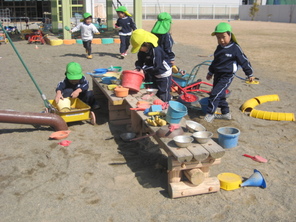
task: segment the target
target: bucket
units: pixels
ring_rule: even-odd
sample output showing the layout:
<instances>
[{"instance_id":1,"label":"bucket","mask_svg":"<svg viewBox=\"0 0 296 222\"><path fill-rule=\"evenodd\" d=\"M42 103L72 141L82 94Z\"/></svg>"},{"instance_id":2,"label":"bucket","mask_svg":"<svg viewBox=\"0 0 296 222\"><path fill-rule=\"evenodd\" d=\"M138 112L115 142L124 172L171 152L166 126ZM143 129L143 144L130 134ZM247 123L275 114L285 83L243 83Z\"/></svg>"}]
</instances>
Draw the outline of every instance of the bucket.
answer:
<instances>
[{"instance_id":1,"label":"bucket","mask_svg":"<svg viewBox=\"0 0 296 222\"><path fill-rule=\"evenodd\" d=\"M66 111L70 111L71 107L71 102L70 98L63 98L65 99L60 99L57 105L59 111L66 112Z\"/></svg>"},{"instance_id":2,"label":"bucket","mask_svg":"<svg viewBox=\"0 0 296 222\"><path fill-rule=\"evenodd\" d=\"M238 138L240 134L240 130L236 128L230 127L219 127L217 131L219 136L218 137L218 143L224 148L231 148L236 147L238 142Z\"/></svg>"},{"instance_id":3,"label":"bucket","mask_svg":"<svg viewBox=\"0 0 296 222\"><path fill-rule=\"evenodd\" d=\"M181 103L176 101L169 101L169 107L166 116L166 120L169 124L170 123L178 124L185 115L187 115L187 107Z\"/></svg>"},{"instance_id":4,"label":"bucket","mask_svg":"<svg viewBox=\"0 0 296 222\"><path fill-rule=\"evenodd\" d=\"M129 89L128 88L118 87L114 89L116 97L124 97L128 96Z\"/></svg>"},{"instance_id":5,"label":"bucket","mask_svg":"<svg viewBox=\"0 0 296 222\"><path fill-rule=\"evenodd\" d=\"M136 71L126 70L122 72L122 83L121 83L123 87L129 88L130 90L137 91L137 92L140 91L140 87L144 78L144 74L141 73Z\"/></svg>"},{"instance_id":6,"label":"bucket","mask_svg":"<svg viewBox=\"0 0 296 222\"><path fill-rule=\"evenodd\" d=\"M208 97L206 97L201 99L200 98L199 102L201 106L203 112L206 113L207 113L208 101Z\"/></svg>"}]
</instances>

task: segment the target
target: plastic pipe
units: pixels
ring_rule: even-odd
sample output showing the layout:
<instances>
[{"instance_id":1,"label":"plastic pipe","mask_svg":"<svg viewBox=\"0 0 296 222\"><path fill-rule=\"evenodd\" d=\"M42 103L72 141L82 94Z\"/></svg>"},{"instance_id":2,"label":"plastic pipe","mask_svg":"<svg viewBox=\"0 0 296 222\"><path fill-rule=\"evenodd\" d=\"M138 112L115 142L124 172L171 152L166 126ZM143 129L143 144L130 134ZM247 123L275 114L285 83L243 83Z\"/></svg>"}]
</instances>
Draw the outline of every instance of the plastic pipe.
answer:
<instances>
[{"instance_id":1,"label":"plastic pipe","mask_svg":"<svg viewBox=\"0 0 296 222\"><path fill-rule=\"evenodd\" d=\"M251 117L262 119L268 120L283 121L295 121L295 118L294 113L286 113L274 112L264 111L253 109L250 114Z\"/></svg>"},{"instance_id":2,"label":"plastic pipe","mask_svg":"<svg viewBox=\"0 0 296 222\"><path fill-rule=\"evenodd\" d=\"M28 124L35 125L33 124L40 125L46 125L54 127L54 128L57 131L65 130L69 129L65 121L58 115L50 113L44 113L24 112L20 112L8 110L0 110L0 122L7 123L15 123Z\"/></svg>"}]
</instances>

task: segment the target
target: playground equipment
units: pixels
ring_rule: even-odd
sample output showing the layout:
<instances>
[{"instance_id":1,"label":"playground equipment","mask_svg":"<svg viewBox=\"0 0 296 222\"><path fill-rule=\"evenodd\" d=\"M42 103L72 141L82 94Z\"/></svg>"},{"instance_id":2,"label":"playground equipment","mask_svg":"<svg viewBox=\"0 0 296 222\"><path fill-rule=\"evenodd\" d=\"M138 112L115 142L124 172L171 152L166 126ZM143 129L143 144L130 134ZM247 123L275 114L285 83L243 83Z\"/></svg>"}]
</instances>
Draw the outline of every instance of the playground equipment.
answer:
<instances>
[{"instance_id":1,"label":"playground equipment","mask_svg":"<svg viewBox=\"0 0 296 222\"><path fill-rule=\"evenodd\" d=\"M44 36L41 30L33 30L33 31L30 35L29 33L28 40L28 44L35 43L39 42L41 44L45 44L45 41L43 37Z\"/></svg>"}]
</instances>

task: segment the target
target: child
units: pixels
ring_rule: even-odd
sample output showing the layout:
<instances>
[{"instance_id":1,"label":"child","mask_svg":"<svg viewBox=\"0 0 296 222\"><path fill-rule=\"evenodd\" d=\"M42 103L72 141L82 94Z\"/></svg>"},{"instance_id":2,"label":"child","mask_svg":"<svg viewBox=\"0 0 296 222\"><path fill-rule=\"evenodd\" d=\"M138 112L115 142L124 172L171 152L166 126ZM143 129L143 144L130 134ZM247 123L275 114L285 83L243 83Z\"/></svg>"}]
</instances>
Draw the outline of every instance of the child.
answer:
<instances>
[{"instance_id":1,"label":"child","mask_svg":"<svg viewBox=\"0 0 296 222\"><path fill-rule=\"evenodd\" d=\"M63 99L69 97L74 98L78 98L84 102L85 103L92 107L92 109L96 109L100 108L97 102L96 100L95 102L94 96L92 91L88 91L89 85L89 83L84 76L80 64L79 64L75 62L71 62L67 64L66 69L66 73L65 71L66 78L57 85L56 92L55 101L57 105L60 99Z\"/></svg>"},{"instance_id":2,"label":"child","mask_svg":"<svg viewBox=\"0 0 296 222\"><path fill-rule=\"evenodd\" d=\"M88 59L92 59L91 50L91 45L93 37L93 33L97 34L101 34L100 33L97 29L92 23L92 15L89 13L84 13L83 16L84 20L75 27L70 31L72 33L81 30L81 37L83 42L83 46L86 50L87 56Z\"/></svg>"},{"instance_id":3,"label":"child","mask_svg":"<svg viewBox=\"0 0 296 222\"><path fill-rule=\"evenodd\" d=\"M120 44L120 57L123 58L127 55L127 51L130 44L130 40L132 32L132 30L136 30L136 26L133 20L130 16L131 16L127 10L125 6L121 6L116 9L118 17L115 27L119 30Z\"/></svg>"},{"instance_id":4,"label":"child","mask_svg":"<svg viewBox=\"0 0 296 222\"><path fill-rule=\"evenodd\" d=\"M132 48L131 52L134 53L138 52L138 60L135 62L136 70L143 72L145 75L145 81L148 82L152 81L154 88L158 89L158 92L156 94L159 98L165 102L167 102L171 99L170 90L172 82L171 77L172 72L170 60L168 56L157 43L158 39L155 35L142 29L137 29L132 33L131 40Z\"/></svg>"},{"instance_id":5,"label":"child","mask_svg":"<svg viewBox=\"0 0 296 222\"><path fill-rule=\"evenodd\" d=\"M209 71L206 77L207 81L211 79L214 74L214 77L213 87L208 100L208 104L207 113L204 119L208 122L212 122L214 118L227 119L231 119L231 115L229 111L229 107L226 101L226 91L229 86L234 78L234 74L237 70L240 65L248 78L250 82L253 81L255 77L253 75L253 70L250 63L247 58L238 44L234 35L231 28L230 24L222 22L217 25L214 32L210 35L217 37L218 45L214 54L214 59L209 67ZM222 115L214 115L215 112L218 107L221 108Z\"/></svg>"},{"instance_id":6,"label":"child","mask_svg":"<svg viewBox=\"0 0 296 222\"><path fill-rule=\"evenodd\" d=\"M174 65L175 55L173 51L172 52L172 47L174 43L174 42L169 32L171 27L172 19L171 15L170 14L166 12L163 12L158 15L158 20L151 31L154 34L158 37L158 44L165 52L168 55L172 65Z\"/></svg>"}]
</instances>

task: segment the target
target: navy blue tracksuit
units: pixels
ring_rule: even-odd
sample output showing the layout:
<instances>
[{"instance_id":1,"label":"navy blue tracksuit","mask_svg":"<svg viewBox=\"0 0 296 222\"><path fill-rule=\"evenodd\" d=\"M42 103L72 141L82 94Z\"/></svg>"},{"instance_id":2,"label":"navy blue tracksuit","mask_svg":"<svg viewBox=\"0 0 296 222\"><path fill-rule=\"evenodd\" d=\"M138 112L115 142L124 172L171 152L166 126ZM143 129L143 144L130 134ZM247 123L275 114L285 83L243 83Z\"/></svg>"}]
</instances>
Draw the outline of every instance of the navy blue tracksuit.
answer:
<instances>
[{"instance_id":1,"label":"navy blue tracksuit","mask_svg":"<svg viewBox=\"0 0 296 222\"><path fill-rule=\"evenodd\" d=\"M253 76L253 70L250 63L248 59L238 44L232 42L224 47L218 45L214 54L214 59L209 68L209 75L214 75L213 90L212 88L208 102L207 114L214 114L217 108L221 108L222 115L229 113L229 108L228 104L226 100L226 91L229 86L234 78L234 74L237 70L239 65L241 66L245 74L249 77Z\"/></svg>"},{"instance_id":2,"label":"navy blue tracksuit","mask_svg":"<svg viewBox=\"0 0 296 222\"><path fill-rule=\"evenodd\" d=\"M171 79L171 64L168 55L164 52L162 48L158 46L159 47L153 47L147 52L138 51L138 59L135 63L136 69L144 71L145 75L145 82L153 82L153 87L158 89L157 96L166 103L171 99L170 90L172 82Z\"/></svg>"},{"instance_id":3,"label":"navy blue tracksuit","mask_svg":"<svg viewBox=\"0 0 296 222\"><path fill-rule=\"evenodd\" d=\"M116 23L115 26L120 27L121 27L121 30L119 31L120 41L120 53L126 53L130 44L130 40L132 32L132 31L137 29L135 24L132 18L128 16L127 16L123 18L118 18Z\"/></svg>"},{"instance_id":4,"label":"navy blue tracksuit","mask_svg":"<svg viewBox=\"0 0 296 222\"><path fill-rule=\"evenodd\" d=\"M163 34L158 34L152 33L158 37L158 46L160 46L169 57L170 60L173 61L175 60L175 55L172 49L174 42L170 34L169 33Z\"/></svg>"}]
</instances>

